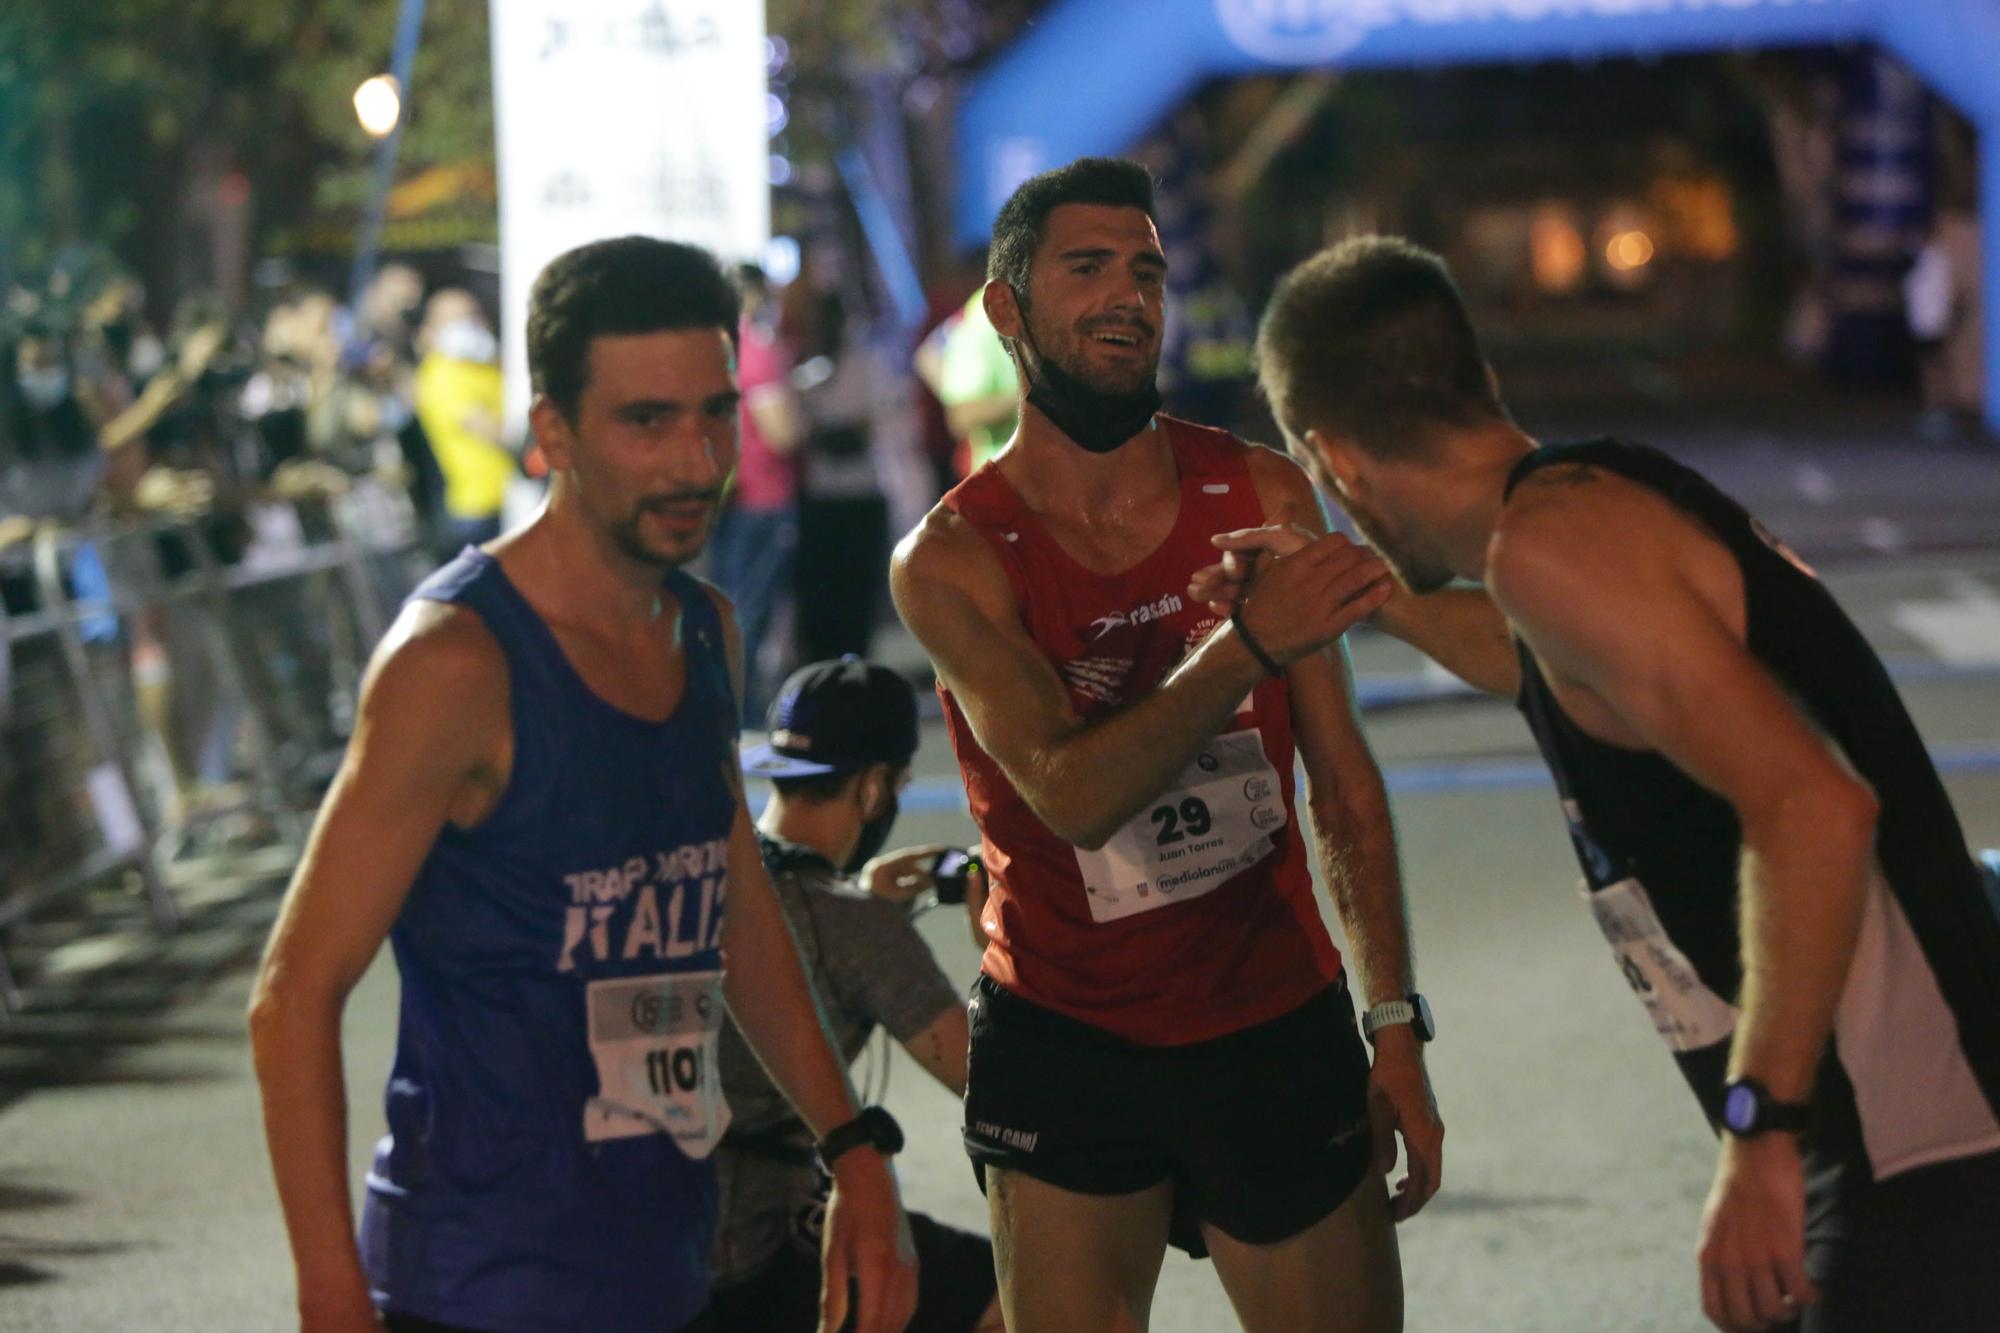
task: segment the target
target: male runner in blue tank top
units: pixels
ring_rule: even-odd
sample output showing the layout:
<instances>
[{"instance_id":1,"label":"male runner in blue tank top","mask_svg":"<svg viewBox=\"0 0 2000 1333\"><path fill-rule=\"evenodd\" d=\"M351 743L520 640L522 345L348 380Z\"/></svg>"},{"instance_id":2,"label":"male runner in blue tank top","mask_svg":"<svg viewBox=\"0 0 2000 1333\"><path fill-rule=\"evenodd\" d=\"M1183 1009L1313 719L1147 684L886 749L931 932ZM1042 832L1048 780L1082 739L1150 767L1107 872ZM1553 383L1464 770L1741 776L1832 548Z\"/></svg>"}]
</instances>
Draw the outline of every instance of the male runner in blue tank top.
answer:
<instances>
[{"instance_id":1,"label":"male runner in blue tank top","mask_svg":"<svg viewBox=\"0 0 2000 1333\"><path fill-rule=\"evenodd\" d=\"M2000 1292L2000 929L1939 778L1880 661L1810 570L1740 507L1692 471L1650 448L1609 440L1540 448L1509 420L1454 284L1438 258L1400 241L1360 237L1305 262L1279 285L1259 331L1259 375L1291 447L1379 549L1410 593L1384 607L1380 622L1474 685L1517 700L1555 774L1597 921L1723 1141L1697 1250L1704 1311L1723 1329L1762 1329L1798 1320L1806 1332L1994 1327ZM1228 601L1244 581L1240 556L1196 576L1196 597ZM1305 539L1269 528L1217 538L1224 550L1288 552ZM1454 577L1485 587L1447 591Z\"/></svg>"},{"instance_id":2,"label":"male runner in blue tank top","mask_svg":"<svg viewBox=\"0 0 2000 1333\"><path fill-rule=\"evenodd\" d=\"M736 456L736 296L711 257L695 248L631 236L586 246L553 260L534 285L528 330L535 435L556 476L547 506L527 527L448 563L415 593L373 659L354 737L277 922L252 1003L251 1026L269 1146L292 1247L303 1328L460 1330L664 1333L692 1322L706 1303L716 1190L709 1154L729 1123L714 1056L723 1002L814 1133L837 1181L825 1248L825 1319L838 1328L855 1281L860 1329L900 1330L914 1305L914 1261L886 1157L900 1142L881 1111L858 1115L842 1064L830 1049L742 804L734 741L742 662L733 616L721 595L680 571L703 547ZM357 1243L349 1192L339 1029L343 1002L387 935L402 977L398 1047Z\"/></svg>"}]
</instances>

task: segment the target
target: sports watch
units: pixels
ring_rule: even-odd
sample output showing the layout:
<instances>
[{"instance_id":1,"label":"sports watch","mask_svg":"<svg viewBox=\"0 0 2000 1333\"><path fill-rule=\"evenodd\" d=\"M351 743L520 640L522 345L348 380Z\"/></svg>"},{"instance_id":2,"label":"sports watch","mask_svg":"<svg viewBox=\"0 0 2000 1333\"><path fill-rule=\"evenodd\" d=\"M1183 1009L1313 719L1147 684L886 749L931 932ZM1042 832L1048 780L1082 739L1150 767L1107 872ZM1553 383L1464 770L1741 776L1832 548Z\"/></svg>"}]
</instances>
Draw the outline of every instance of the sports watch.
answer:
<instances>
[{"instance_id":1,"label":"sports watch","mask_svg":"<svg viewBox=\"0 0 2000 1333\"><path fill-rule=\"evenodd\" d=\"M1809 1127L1811 1107L1805 1103L1778 1102L1758 1079L1742 1075L1725 1084L1722 1109L1722 1125L1729 1133L1740 1138L1751 1138L1770 1131L1801 1133Z\"/></svg>"},{"instance_id":2,"label":"sports watch","mask_svg":"<svg viewBox=\"0 0 2000 1333\"><path fill-rule=\"evenodd\" d=\"M904 1137L899 1125L887 1110L879 1106L870 1106L863 1109L855 1118L831 1131L813 1146L822 1169L830 1173L837 1159L856 1147L870 1146L886 1158L904 1148Z\"/></svg>"},{"instance_id":3,"label":"sports watch","mask_svg":"<svg viewBox=\"0 0 2000 1333\"><path fill-rule=\"evenodd\" d=\"M1422 994L1411 993L1404 999L1384 1002L1366 1009L1362 1019L1363 1033L1372 1045L1378 1031L1384 1027L1407 1023L1412 1026L1420 1042L1429 1042L1435 1038L1435 1024L1429 1004Z\"/></svg>"}]
</instances>

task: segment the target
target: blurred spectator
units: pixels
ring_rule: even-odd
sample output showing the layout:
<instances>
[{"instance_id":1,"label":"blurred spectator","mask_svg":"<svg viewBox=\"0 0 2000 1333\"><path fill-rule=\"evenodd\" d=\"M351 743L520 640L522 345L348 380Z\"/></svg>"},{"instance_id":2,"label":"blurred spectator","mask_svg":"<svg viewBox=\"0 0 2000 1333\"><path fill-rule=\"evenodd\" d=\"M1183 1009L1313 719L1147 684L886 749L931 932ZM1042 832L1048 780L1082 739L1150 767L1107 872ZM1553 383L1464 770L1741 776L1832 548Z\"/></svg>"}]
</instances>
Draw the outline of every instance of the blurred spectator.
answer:
<instances>
[{"instance_id":1,"label":"blurred spectator","mask_svg":"<svg viewBox=\"0 0 2000 1333\"><path fill-rule=\"evenodd\" d=\"M497 341L476 300L464 290L446 289L431 297L418 341L423 350L414 381L414 412L442 478L444 511L453 547L488 542L500 534L502 508L508 486L518 473L514 457L502 444L503 393Z\"/></svg>"},{"instance_id":2,"label":"blurred spectator","mask_svg":"<svg viewBox=\"0 0 2000 1333\"><path fill-rule=\"evenodd\" d=\"M308 414L314 395L313 360L301 307L290 303L273 308L267 316L260 342L260 365L246 383L239 404L242 416L256 427L263 450L264 473L288 462L309 456Z\"/></svg>"},{"instance_id":3,"label":"blurred spectator","mask_svg":"<svg viewBox=\"0 0 2000 1333\"><path fill-rule=\"evenodd\" d=\"M424 309L424 282L416 270L407 264L389 262L378 270L363 295L352 334L354 343L385 345L394 359L406 363L414 361L414 345L419 311Z\"/></svg>"},{"instance_id":4,"label":"blurred spectator","mask_svg":"<svg viewBox=\"0 0 2000 1333\"><path fill-rule=\"evenodd\" d=\"M806 426L801 453L798 512L799 536L795 584L799 650L806 660L822 660L850 654L868 657L886 585L888 511L875 444L876 414L893 386L873 350L851 325L842 297L831 291L817 294L807 308L804 359L793 376Z\"/></svg>"},{"instance_id":5,"label":"blurred spectator","mask_svg":"<svg viewBox=\"0 0 2000 1333\"><path fill-rule=\"evenodd\" d=\"M968 475L988 461L1010 440L1018 421L1020 388L1013 360L983 310L983 288L973 293L959 314L938 329L937 381L931 386L945 408L948 425L960 442L959 475Z\"/></svg>"},{"instance_id":6,"label":"blurred spectator","mask_svg":"<svg viewBox=\"0 0 2000 1333\"><path fill-rule=\"evenodd\" d=\"M73 365L67 340L47 326L31 325L16 344L14 360L15 399L12 426L16 445L26 457L48 457L86 452L93 441L94 431L77 397Z\"/></svg>"},{"instance_id":7,"label":"blurred spectator","mask_svg":"<svg viewBox=\"0 0 2000 1333\"><path fill-rule=\"evenodd\" d=\"M772 326L773 309L766 277L758 267L745 264L736 273L743 298L738 382L743 395L739 459L735 487L710 544L713 575L734 601L741 634L746 678L743 705L746 726L761 720L772 683L781 678L788 664L769 639L780 598L791 589L798 530L795 455L803 429L799 409L790 385L791 359Z\"/></svg>"},{"instance_id":8,"label":"blurred spectator","mask_svg":"<svg viewBox=\"0 0 2000 1333\"><path fill-rule=\"evenodd\" d=\"M1911 331L1919 346L1925 434L1945 438L1955 435L1962 420L1978 418L1983 408L1984 368L1980 227L1975 213L1967 206L1942 209L1932 231L1905 280L1906 307Z\"/></svg>"}]
</instances>

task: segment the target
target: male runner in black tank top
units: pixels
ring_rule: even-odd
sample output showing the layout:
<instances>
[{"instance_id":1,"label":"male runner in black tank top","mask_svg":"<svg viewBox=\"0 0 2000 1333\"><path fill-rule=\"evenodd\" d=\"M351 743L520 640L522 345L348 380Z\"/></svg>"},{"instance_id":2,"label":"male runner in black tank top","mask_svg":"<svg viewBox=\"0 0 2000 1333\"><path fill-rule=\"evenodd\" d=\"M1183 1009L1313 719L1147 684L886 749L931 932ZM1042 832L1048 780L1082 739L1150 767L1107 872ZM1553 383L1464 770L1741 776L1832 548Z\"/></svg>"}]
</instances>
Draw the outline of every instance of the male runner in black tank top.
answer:
<instances>
[{"instance_id":1,"label":"male runner in black tank top","mask_svg":"<svg viewBox=\"0 0 2000 1333\"><path fill-rule=\"evenodd\" d=\"M1391 602L1378 620L1474 685L1517 700L1555 774L1598 922L1722 1139L1719 1169L1702 1219L1699 1258L1704 1311L1723 1329L1765 1329L1799 1318L1805 1331L1993 1328L2000 1320L2000 928L1938 777L1879 660L1810 571L1733 501L1664 454L1612 440L1541 449L1509 420L1452 281L1438 258L1400 241L1362 237L1314 257L1281 282L1259 332L1259 374L1293 452L1337 498L1414 595ZM1240 593L1250 567L1235 555L1197 577L1194 595L1220 603ZM1287 552L1302 539L1280 528L1218 537L1225 550ZM1485 588L1445 590L1457 578Z\"/></svg>"}]
</instances>

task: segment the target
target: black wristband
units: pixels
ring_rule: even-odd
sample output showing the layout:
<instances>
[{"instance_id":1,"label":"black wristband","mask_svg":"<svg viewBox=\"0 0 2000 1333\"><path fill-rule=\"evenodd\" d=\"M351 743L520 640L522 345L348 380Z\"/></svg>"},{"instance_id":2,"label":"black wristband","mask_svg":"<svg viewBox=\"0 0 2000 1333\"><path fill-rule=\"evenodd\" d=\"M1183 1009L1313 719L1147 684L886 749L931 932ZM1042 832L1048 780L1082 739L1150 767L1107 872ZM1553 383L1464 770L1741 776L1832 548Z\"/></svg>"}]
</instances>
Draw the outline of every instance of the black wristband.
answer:
<instances>
[{"instance_id":1,"label":"black wristband","mask_svg":"<svg viewBox=\"0 0 2000 1333\"><path fill-rule=\"evenodd\" d=\"M871 1106L864 1109L852 1120L834 1129L814 1146L822 1168L830 1173L837 1159L854 1148L864 1146L874 1147L884 1158L900 1151L905 1143L898 1122L881 1106Z\"/></svg>"},{"instance_id":2,"label":"black wristband","mask_svg":"<svg viewBox=\"0 0 2000 1333\"><path fill-rule=\"evenodd\" d=\"M1230 620L1242 644L1271 677L1278 677L1284 675L1284 668L1276 662L1247 628L1238 611L1231 611Z\"/></svg>"}]
</instances>

